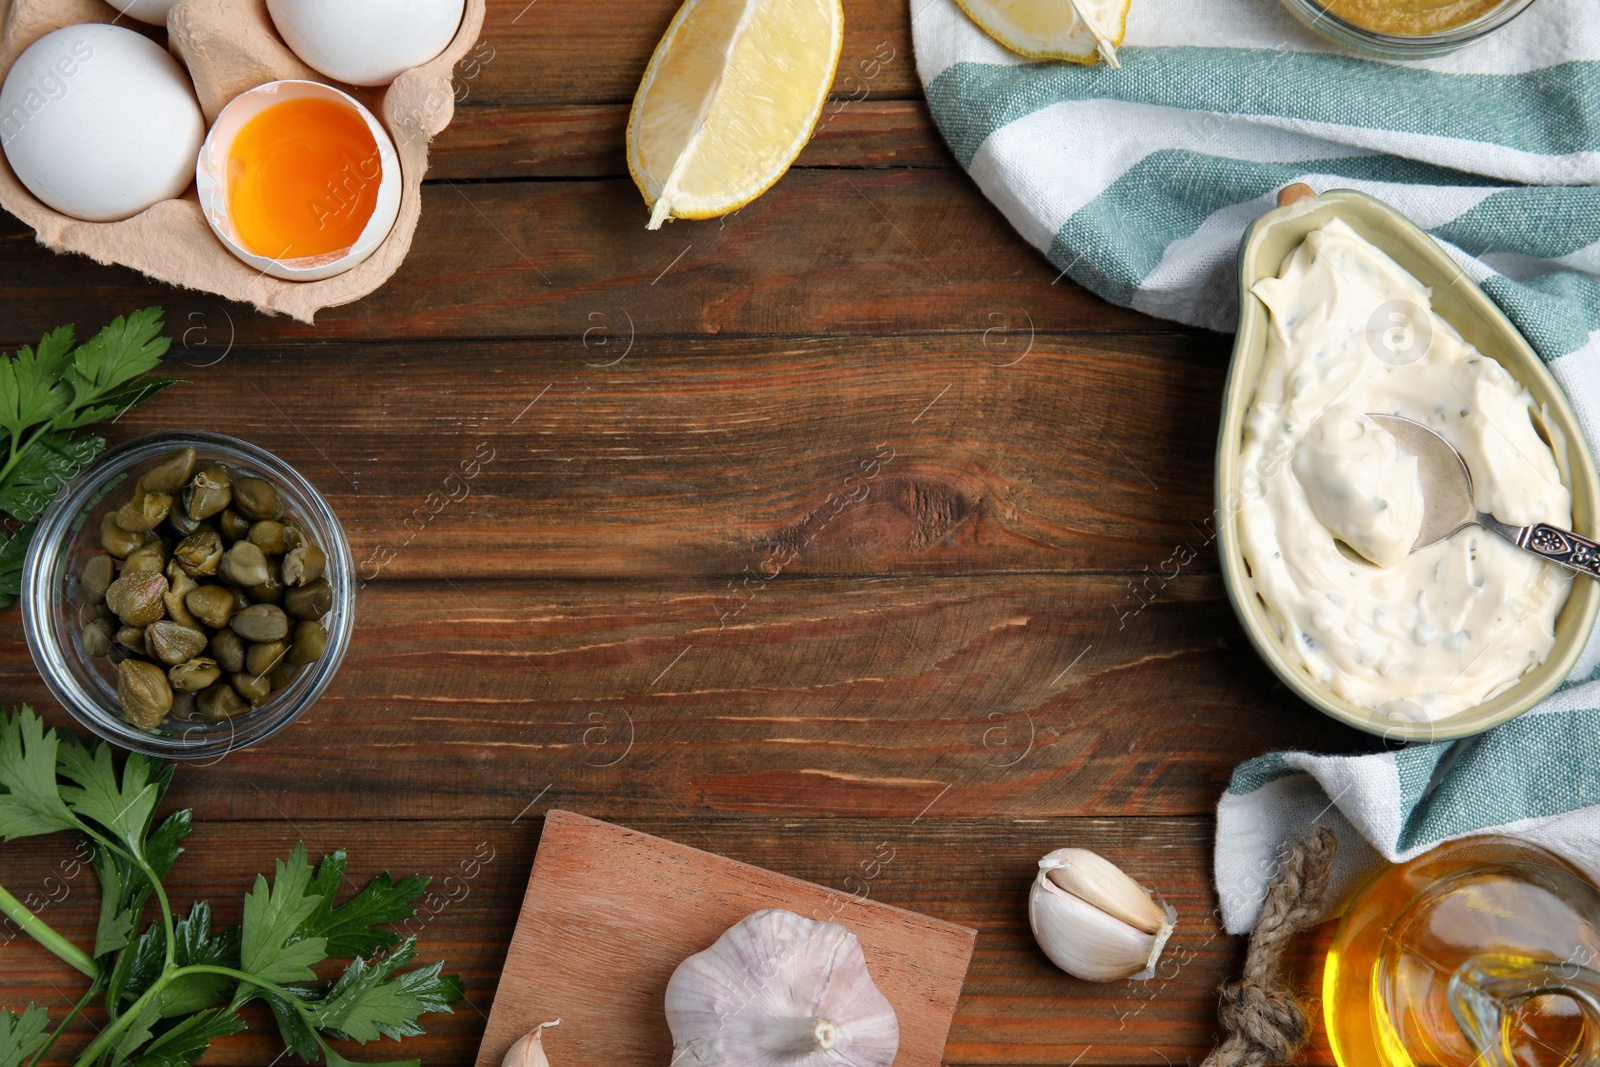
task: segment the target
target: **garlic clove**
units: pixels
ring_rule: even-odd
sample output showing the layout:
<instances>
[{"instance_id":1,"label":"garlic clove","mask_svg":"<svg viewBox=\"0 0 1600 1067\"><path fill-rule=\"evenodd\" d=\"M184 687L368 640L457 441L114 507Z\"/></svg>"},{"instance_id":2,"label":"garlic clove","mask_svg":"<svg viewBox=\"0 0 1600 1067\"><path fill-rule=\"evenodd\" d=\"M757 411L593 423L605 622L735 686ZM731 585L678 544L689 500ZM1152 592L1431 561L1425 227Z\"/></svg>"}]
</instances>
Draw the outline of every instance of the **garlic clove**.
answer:
<instances>
[{"instance_id":1,"label":"garlic clove","mask_svg":"<svg viewBox=\"0 0 1600 1067\"><path fill-rule=\"evenodd\" d=\"M1086 850L1060 849L1043 858L1031 889L1029 901L1030 923L1038 943L1052 962L1071 975L1089 981L1102 982L1153 977L1156 963L1175 926L1176 912L1148 893L1107 861ZM1134 893L1148 906L1136 903ZM1152 923L1152 909L1160 918Z\"/></svg>"},{"instance_id":2,"label":"garlic clove","mask_svg":"<svg viewBox=\"0 0 1600 1067\"><path fill-rule=\"evenodd\" d=\"M1097 854L1085 849L1065 848L1056 850L1039 861L1039 866L1047 871L1049 879L1063 889L1106 912L1152 935L1156 934L1168 920L1165 909L1157 905L1148 892L1112 863Z\"/></svg>"},{"instance_id":3,"label":"garlic clove","mask_svg":"<svg viewBox=\"0 0 1600 1067\"><path fill-rule=\"evenodd\" d=\"M560 1025L560 1018L552 1022L542 1023L531 1032L518 1040L508 1052L501 1067L549 1067L549 1062L542 1048L542 1032L545 1028Z\"/></svg>"}]
</instances>

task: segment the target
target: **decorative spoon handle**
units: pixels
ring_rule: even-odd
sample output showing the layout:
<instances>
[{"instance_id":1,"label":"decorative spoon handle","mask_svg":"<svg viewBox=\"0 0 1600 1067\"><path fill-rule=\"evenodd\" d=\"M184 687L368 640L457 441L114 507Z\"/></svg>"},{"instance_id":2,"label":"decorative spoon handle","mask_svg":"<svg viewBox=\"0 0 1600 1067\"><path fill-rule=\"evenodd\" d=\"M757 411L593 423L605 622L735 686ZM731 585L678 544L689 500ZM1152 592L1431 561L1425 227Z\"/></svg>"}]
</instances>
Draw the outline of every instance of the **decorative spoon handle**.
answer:
<instances>
[{"instance_id":1,"label":"decorative spoon handle","mask_svg":"<svg viewBox=\"0 0 1600 1067\"><path fill-rule=\"evenodd\" d=\"M1517 545L1552 562L1595 578L1600 578L1600 543L1569 531L1542 523L1516 529L1514 540Z\"/></svg>"}]
</instances>

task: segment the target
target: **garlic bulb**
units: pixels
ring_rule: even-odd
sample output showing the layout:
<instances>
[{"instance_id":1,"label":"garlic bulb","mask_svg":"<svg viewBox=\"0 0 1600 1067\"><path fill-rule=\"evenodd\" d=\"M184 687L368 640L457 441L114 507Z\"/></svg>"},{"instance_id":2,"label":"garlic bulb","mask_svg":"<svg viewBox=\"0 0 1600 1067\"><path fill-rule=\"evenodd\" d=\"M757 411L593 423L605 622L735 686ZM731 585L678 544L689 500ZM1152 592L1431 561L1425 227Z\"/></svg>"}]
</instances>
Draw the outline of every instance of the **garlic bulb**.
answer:
<instances>
[{"instance_id":1,"label":"garlic bulb","mask_svg":"<svg viewBox=\"0 0 1600 1067\"><path fill-rule=\"evenodd\" d=\"M1125 978L1150 979L1160 955L1176 924L1176 912L1108 861L1089 850L1066 848L1054 851L1039 861L1039 872L1030 891L1029 908L1030 923L1038 943L1052 961L1069 974L1088 981L1107 982Z\"/></svg>"},{"instance_id":2,"label":"garlic bulb","mask_svg":"<svg viewBox=\"0 0 1600 1067\"><path fill-rule=\"evenodd\" d=\"M549 1062L542 1048L542 1032L545 1028L559 1025L560 1018L552 1022L543 1023L515 1043L504 1058L502 1067L549 1067Z\"/></svg>"},{"instance_id":3,"label":"garlic bulb","mask_svg":"<svg viewBox=\"0 0 1600 1067\"><path fill-rule=\"evenodd\" d=\"M769 909L751 914L726 931L709 949L684 959L672 975L666 991L665 1010L674 1043L673 1062L704 1067L889 1067L895 1057L900 1037L894 1009L873 984L857 937L838 924L811 920L785 910Z\"/></svg>"}]
</instances>

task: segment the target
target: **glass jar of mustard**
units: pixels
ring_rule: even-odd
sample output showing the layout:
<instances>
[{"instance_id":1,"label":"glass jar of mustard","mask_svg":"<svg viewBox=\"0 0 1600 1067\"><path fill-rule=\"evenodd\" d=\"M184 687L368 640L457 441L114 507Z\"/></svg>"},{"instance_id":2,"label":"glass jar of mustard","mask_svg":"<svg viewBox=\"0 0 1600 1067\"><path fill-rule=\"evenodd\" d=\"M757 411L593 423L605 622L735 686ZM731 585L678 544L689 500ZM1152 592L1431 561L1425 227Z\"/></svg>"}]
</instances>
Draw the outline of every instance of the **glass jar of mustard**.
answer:
<instances>
[{"instance_id":1,"label":"glass jar of mustard","mask_svg":"<svg viewBox=\"0 0 1600 1067\"><path fill-rule=\"evenodd\" d=\"M1445 54L1475 42L1502 27L1533 4L1536 0L1282 0L1284 6L1309 28L1326 38L1351 50L1382 58L1415 59Z\"/></svg>"}]
</instances>

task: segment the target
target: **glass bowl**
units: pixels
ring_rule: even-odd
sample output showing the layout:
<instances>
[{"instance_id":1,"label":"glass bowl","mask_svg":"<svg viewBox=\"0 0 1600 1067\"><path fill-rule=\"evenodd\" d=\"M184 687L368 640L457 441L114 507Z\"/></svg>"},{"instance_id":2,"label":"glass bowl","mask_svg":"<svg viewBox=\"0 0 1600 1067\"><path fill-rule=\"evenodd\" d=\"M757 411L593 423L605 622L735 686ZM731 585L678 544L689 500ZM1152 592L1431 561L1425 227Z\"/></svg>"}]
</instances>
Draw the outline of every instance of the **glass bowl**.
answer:
<instances>
[{"instance_id":1,"label":"glass bowl","mask_svg":"<svg viewBox=\"0 0 1600 1067\"><path fill-rule=\"evenodd\" d=\"M1384 33L1369 29L1334 15L1318 0L1282 0L1285 7L1302 23L1328 40L1357 52L1385 59L1419 59L1446 54L1479 40L1504 26L1532 5L1535 0L1504 0L1480 17L1455 28L1435 33L1408 35Z\"/></svg>"},{"instance_id":2,"label":"glass bowl","mask_svg":"<svg viewBox=\"0 0 1600 1067\"><path fill-rule=\"evenodd\" d=\"M146 435L113 449L77 475L59 493L35 529L23 567L21 602L23 625L32 657L52 694L85 728L124 748L167 759L216 758L265 739L299 718L330 684L348 648L354 624L355 579L353 557L340 523L323 497L305 478L278 458L246 442L218 434L182 431ZM328 633L327 649L319 660L302 668L292 682L261 705L232 720L214 724L171 716L156 730L144 731L122 718L116 691L116 668L111 659L88 656L82 648L78 618L85 601L78 578L83 564L101 550L99 532L101 517L124 502L125 484L165 454L186 446L196 449L198 463L224 463L232 473L262 477L275 485L286 508L327 556L324 574L332 589L333 609L321 620Z\"/></svg>"}]
</instances>

